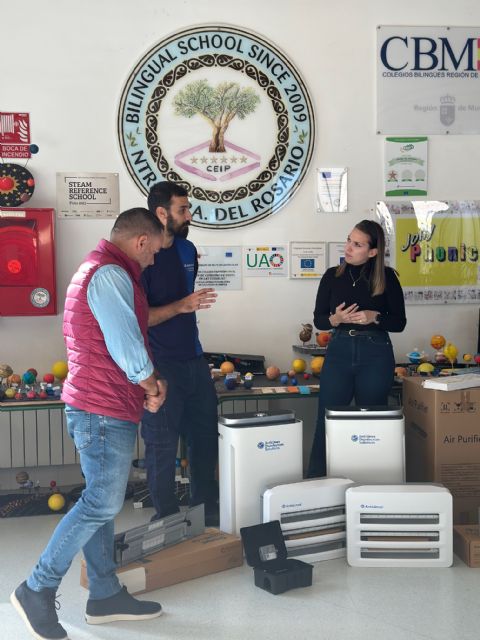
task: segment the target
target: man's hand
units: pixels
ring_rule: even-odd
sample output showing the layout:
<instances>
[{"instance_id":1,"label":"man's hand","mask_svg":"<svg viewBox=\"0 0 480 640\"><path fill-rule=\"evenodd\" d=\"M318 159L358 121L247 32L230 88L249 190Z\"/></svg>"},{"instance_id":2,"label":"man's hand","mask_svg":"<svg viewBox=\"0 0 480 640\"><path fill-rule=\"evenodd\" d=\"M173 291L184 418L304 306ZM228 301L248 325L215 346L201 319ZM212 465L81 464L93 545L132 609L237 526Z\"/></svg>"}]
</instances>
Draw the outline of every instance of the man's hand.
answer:
<instances>
[{"instance_id":1,"label":"man's hand","mask_svg":"<svg viewBox=\"0 0 480 640\"><path fill-rule=\"evenodd\" d=\"M213 288L205 288L196 291L188 296L182 299L177 302L179 313L189 313L210 308L217 298L217 294Z\"/></svg>"},{"instance_id":2,"label":"man's hand","mask_svg":"<svg viewBox=\"0 0 480 640\"><path fill-rule=\"evenodd\" d=\"M167 392L167 381L163 379L155 379L152 386L150 384L146 390L144 402L144 408L152 413L156 413L166 400ZM151 380L152 377L147 380Z\"/></svg>"}]
</instances>

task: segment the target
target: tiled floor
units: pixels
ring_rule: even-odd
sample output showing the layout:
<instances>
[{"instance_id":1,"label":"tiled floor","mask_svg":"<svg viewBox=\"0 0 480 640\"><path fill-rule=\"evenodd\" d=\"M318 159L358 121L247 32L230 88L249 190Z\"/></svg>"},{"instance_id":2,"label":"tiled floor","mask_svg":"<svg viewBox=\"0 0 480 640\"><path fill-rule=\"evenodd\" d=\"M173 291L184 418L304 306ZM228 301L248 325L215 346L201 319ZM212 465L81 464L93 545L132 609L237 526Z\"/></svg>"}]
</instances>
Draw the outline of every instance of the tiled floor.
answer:
<instances>
[{"instance_id":1,"label":"tiled floor","mask_svg":"<svg viewBox=\"0 0 480 640\"><path fill-rule=\"evenodd\" d=\"M76 559L59 589L61 606L59 615L72 640L102 639L107 640L301 640L306 639L339 640L470 640L479 637L478 607L480 590L480 571L468 568L455 556L454 567L447 569L353 569L342 559L315 564L312 587L274 596L253 586L253 570L245 566L163 589L141 597L159 600L166 611L162 617L150 621L93 626L87 626L83 617L87 593L79 584L80 560ZM25 577L36 560L58 519L55 515L0 520L0 563L2 579L0 585L0 640L18 640L31 637L9 602L9 594ZM117 524L118 531L148 521L152 510L134 510L131 502L127 502Z\"/></svg>"}]
</instances>

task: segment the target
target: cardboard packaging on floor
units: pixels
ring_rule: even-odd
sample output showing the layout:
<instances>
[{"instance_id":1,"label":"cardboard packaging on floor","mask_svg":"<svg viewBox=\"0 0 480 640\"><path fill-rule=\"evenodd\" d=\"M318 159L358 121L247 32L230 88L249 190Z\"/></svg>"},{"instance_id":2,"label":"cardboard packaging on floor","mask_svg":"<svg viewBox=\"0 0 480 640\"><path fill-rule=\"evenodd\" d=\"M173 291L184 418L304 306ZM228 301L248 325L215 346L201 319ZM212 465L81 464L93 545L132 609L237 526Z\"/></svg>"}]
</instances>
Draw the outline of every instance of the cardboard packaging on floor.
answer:
<instances>
[{"instance_id":1,"label":"cardboard packaging on floor","mask_svg":"<svg viewBox=\"0 0 480 640\"><path fill-rule=\"evenodd\" d=\"M468 525L455 525L453 532L454 553L461 558L469 567L476 568L480 568L480 526Z\"/></svg>"},{"instance_id":2,"label":"cardboard packaging on floor","mask_svg":"<svg viewBox=\"0 0 480 640\"><path fill-rule=\"evenodd\" d=\"M117 574L121 583L126 586L130 594L139 594L239 566L243 565L243 550L240 538L212 528L206 529L205 533L147 556L142 560L118 568ZM88 588L88 581L85 562L82 560L80 583L83 587Z\"/></svg>"},{"instance_id":3,"label":"cardboard packaging on floor","mask_svg":"<svg viewBox=\"0 0 480 640\"><path fill-rule=\"evenodd\" d=\"M480 387L451 391L444 391L424 388L422 384L424 377L410 377L403 380L403 401L405 417L406 457L406 482L440 482L452 492L454 522L459 524L478 523L478 510L480 503Z\"/></svg>"}]
</instances>

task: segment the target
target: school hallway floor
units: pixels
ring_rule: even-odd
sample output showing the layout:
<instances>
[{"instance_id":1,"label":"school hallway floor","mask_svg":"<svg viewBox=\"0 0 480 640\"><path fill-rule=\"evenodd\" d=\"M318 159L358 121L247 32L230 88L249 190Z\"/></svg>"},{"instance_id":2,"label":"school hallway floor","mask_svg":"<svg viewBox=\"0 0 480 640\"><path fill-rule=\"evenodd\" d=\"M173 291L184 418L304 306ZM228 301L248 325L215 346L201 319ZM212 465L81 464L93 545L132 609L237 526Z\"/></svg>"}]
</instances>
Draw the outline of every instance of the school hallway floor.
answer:
<instances>
[{"instance_id":1,"label":"school hallway floor","mask_svg":"<svg viewBox=\"0 0 480 640\"><path fill-rule=\"evenodd\" d=\"M254 586L252 569L247 565L155 591L138 597L160 601L165 613L155 620L90 626L85 623L84 614L87 592L79 585L80 557L75 559L59 590L61 607L59 617L71 640L84 640L95 638L106 640L300 640L450 640L471 640L479 637L479 617L480 571L469 568L454 555L454 567L447 569L356 569L349 567L344 558L314 564L313 587L294 590L275 596ZM1 576L0 595L1 619L0 640L27 639L31 637L24 624L9 602L9 594L26 577L47 541L60 516L54 515L0 519L0 558ZM135 510L130 499L117 520L116 529L120 531L148 521L152 513L151 509Z\"/></svg>"}]
</instances>

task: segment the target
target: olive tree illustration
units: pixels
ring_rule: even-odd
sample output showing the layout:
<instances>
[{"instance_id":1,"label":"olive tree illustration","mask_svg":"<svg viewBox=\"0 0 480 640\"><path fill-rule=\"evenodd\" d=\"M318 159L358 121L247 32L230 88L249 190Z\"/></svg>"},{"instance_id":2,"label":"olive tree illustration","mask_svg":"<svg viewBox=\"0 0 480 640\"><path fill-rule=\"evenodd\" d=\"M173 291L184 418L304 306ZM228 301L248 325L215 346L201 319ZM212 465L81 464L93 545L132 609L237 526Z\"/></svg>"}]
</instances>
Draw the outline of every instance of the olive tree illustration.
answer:
<instances>
[{"instance_id":1,"label":"olive tree illustration","mask_svg":"<svg viewBox=\"0 0 480 640\"><path fill-rule=\"evenodd\" d=\"M234 82L223 82L214 87L210 85L206 79L189 83L174 97L175 114L190 118L197 114L204 118L212 128L212 137L209 147L209 152L225 152L225 133L231 122L236 116L242 120L256 109L260 99L252 88L241 88L239 84Z\"/></svg>"}]
</instances>

